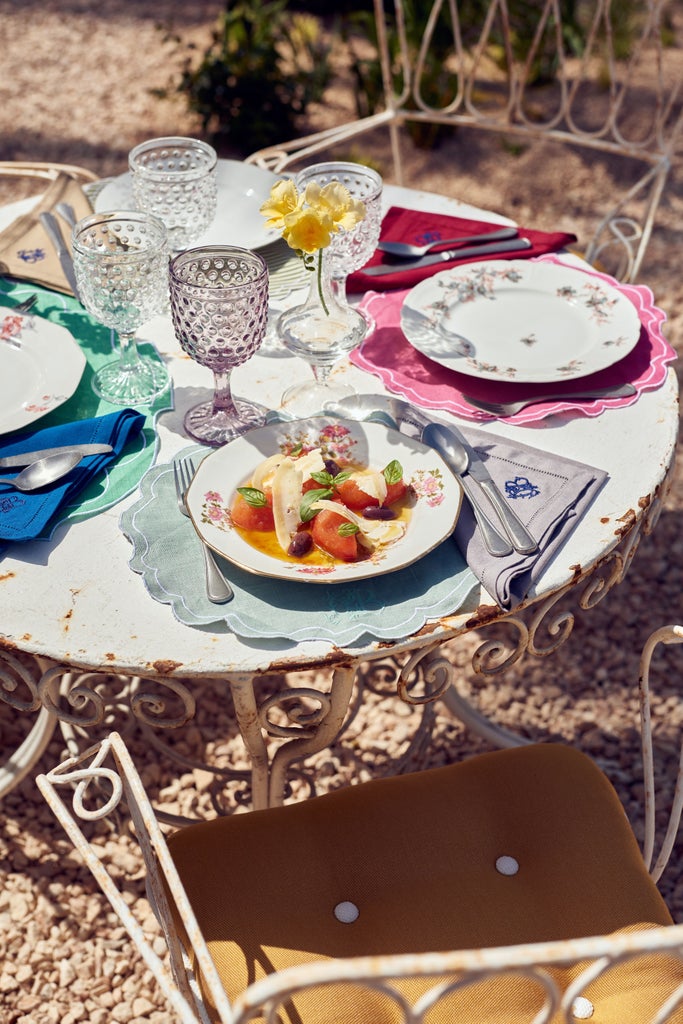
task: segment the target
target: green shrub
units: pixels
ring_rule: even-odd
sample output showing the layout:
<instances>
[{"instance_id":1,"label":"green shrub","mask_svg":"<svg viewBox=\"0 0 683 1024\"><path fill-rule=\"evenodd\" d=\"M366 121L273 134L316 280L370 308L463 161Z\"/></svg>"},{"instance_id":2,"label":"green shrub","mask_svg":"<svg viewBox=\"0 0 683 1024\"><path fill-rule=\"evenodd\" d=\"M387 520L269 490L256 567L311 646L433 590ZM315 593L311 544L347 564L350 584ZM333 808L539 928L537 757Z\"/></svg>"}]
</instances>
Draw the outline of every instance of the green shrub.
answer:
<instances>
[{"instance_id":1,"label":"green shrub","mask_svg":"<svg viewBox=\"0 0 683 1024\"><path fill-rule=\"evenodd\" d=\"M189 109L200 116L204 133L220 152L245 156L257 149L298 134L298 126L310 103L321 99L330 78L327 50L318 19L308 14L287 11L287 0L227 0L225 9L220 15L209 46L197 62L194 45L183 46L179 37L174 40L184 53L178 90L186 99Z\"/></svg>"}]
</instances>

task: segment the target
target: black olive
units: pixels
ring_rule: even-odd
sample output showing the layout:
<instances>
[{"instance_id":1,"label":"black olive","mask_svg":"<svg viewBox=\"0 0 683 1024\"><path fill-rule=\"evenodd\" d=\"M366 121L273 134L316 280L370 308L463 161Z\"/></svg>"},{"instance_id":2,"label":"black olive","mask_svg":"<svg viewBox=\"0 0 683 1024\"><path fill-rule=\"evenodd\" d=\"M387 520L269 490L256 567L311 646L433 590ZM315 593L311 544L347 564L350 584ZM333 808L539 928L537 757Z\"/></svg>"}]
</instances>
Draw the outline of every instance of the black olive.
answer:
<instances>
[{"instance_id":1,"label":"black olive","mask_svg":"<svg viewBox=\"0 0 683 1024\"><path fill-rule=\"evenodd\" d=\"M293 536L288 549L288 554L293 557L301 557L307 553L312 546L312 538L310 532L301 530Z\"/></svg>"},{"instance_id":2,"label":"black olive","mask_svg":"<svg viewBox=\"0 0 683 1024\"><path fill-rule=\"evenodd\" d=\"M368 506L362 510L362 517L373 520L391 520L397 518L397 513L389 508L381 506Z\"/></svg>"},{"instance_id":3,"label":"black olive","mask_svg":"<svg viewBox=\"0 0 683 1024\"><path fill-rule=\"evenodd\" d=\"M330 459L325 459L324 464L326 472L330 474L330 476L334 477L338 475L341 471L339 466L334 460Z\"/></svg>"}]
</instances>

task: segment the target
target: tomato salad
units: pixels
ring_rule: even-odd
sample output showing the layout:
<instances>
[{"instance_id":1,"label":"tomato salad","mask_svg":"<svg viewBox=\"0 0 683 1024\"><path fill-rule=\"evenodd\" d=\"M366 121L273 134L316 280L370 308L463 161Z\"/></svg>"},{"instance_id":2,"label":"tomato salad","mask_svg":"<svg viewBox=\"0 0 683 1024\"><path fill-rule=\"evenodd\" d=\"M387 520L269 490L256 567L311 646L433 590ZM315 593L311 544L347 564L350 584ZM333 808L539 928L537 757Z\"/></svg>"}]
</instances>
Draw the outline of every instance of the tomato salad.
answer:
<instances>
[{"instance_id":1,"label":"tomato salad","mask_svg":"<svg viewBox=\"0 0 683 1024\"><path fill-rule=\"evenodd\" d=\"M334 460L325 457L319 447L303 453L276 454L263 461L254 472L248 485L238 488L230 510L233 524L248 543L267 553L288 560L355 562L369 558L378 550L404 537L414 497L412 490L403 480L403 470L398 460L392 460L382 471L359 465L342 470Z\"/></svg>"}]
</instances>

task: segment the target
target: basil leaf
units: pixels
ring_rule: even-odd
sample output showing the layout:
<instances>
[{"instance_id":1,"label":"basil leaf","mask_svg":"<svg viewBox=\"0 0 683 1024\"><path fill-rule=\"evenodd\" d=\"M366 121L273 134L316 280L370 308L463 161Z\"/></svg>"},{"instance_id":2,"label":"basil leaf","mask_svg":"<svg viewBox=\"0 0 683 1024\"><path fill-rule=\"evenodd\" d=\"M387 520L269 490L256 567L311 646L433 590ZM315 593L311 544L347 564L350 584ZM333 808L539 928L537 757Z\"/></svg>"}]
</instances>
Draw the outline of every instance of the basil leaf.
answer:
<instances>
[{"instance_id":1,"label":"basil leaf","mask_svg":"<svg viewBox=\"0 0 683 1024\"><path fill-rule=\"evenodd\" d=\"M396 484L402 479L403 475L402 465L397 460L393 460L384 468L383 473L387 484Z\"/></svg>"},{"instance_id":2,"label":"basil leaf","mask_svg":"<svg viewBox=\"0 0 683 1024\"><path fill-rule=\"evenodd\" d=\"M311 472L310 477L312 479L323 487L327 488L331 487L335 479L328 471L320 471L318 472Z\"/></svg>"},{"instance_id":3,"label":"basil leaf","mask_svg":"<svg viewBox=\"0 0 683 1024\"><path fill-rule=\"evenodd\" d=\"M361 531L355 523L348 521L338 526L338 534L342 537L355 535Z\"/></svg>"},{"instance_id":4,"label":"basil leaf","mask_svg":"<svg viewBox=\"0 0 683 1024\"><path fill-rule=\"evenodd\" d=\"M258 489L250 487L238 487L237 491L249 505L256 508L261 507L265 507L267 504L265 493Z\"/></svg>"},{"instance_id":5,"label":"basil leaf","mask_svg":"<svg viewBox=\"0 0 683 1024\"><path fill-rule=\"evenodd\" d=\"M304 494L299 508L299 516L302 523L308 522L314 518L318 510L310 508L316 501L332 497L332 490L327 487L322 489L314 489L309 491Z\"/></svg>"}]
</instances>

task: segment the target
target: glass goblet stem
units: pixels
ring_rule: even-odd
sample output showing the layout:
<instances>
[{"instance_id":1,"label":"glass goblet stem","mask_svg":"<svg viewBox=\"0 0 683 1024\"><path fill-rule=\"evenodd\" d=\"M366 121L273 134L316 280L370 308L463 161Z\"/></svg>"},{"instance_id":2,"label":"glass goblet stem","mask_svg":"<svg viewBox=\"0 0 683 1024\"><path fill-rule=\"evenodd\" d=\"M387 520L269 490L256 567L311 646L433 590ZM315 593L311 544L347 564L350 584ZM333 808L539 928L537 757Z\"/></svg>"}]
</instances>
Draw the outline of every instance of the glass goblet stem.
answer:
<instances>
[{"instance_id":1,"label":"glass goblet stem","mask_svg":"<svg viewBox=\"0 0 683 1024\"><path fill-rule=\"evenodd\" d=\"M135 332L125 332L119 329L118 334L118 338L120 350L120 364L123 372L132 372L136 370L140 361Z\"/></svg>"},{"instance_id":2,"label":"glass goblet stem","mask_svg":"<svg viewBox=\"0 0 683 1024\"><path fill-rule=\"evenodd\" d=\"M214 371L214 384L213 407L214 412L225 412L231 415L238 416L238 411L232 396L231 385L231 379L232 369L224 371Z\"/></svg>"}]
</instances>

